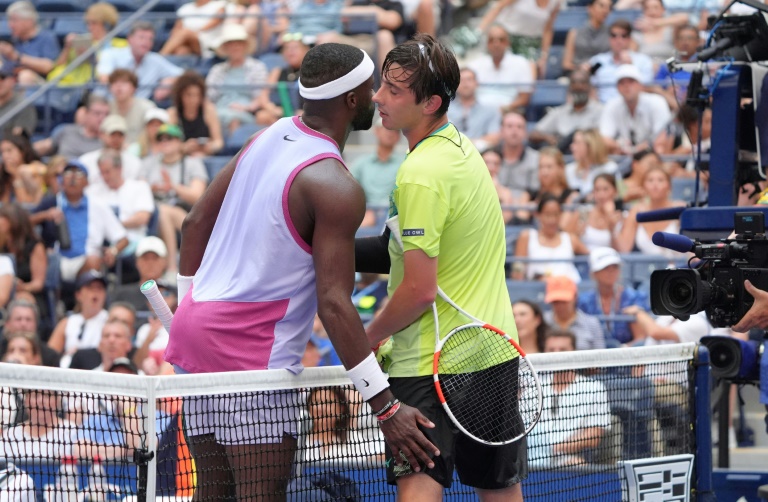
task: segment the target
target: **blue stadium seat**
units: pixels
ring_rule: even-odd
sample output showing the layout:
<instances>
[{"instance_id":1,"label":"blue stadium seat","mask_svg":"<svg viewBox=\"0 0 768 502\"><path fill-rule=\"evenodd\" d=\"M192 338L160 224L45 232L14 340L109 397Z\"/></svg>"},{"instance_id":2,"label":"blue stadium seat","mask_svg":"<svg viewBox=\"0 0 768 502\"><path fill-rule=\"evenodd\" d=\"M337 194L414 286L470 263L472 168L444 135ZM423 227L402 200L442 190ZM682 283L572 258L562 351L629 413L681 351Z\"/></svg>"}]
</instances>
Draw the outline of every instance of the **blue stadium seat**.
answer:
<instances>
[{"instance_id":1,"label":"blue stadium seat","mask_svg":"<svg viewBox=\"0 0 768 502\"><path fill-rule=\"evenodd\" d=\"M275 68L279 68L285 65L286 63L282 55L278 53L269 52L259 55L258 59L264 63L269 71Z\"/></svg>"},{"instance_id":2,"label":"blue stadium seat","mask_svg":"<svg viewBox=\"0 0 768 502\"><path fill-rule=\"evenodd\" d=\"M515 303L517 301L526 299L540 304L544 304L544 299L546 287L545 281L519 281L510 279L506 281L511 303Z\"/></svg>"},{"instance_id":3,"label":"blue stadium seat","mask_svg":"<svg viewBox=\"0 0 768 502\"><path fill-rule=\"evenodd\" d=\"M527 117L529 122L537 122L545 115L548 108L558 106L566 102L567 94L567 86L556 81L538 81L532 94L530 102L527 109Z\"/></svg>"},{"instance_id":4,"label":"blue stadium seat","mask_svg":"<svg viewBox=\"0 0 768 502\"><path fill-rule=\"evenodd\" d=\"M132 0L110 0L109 4L110 2L119 12L124 13L128 13L135 12L139 8L140 4Z\"/></svg>"},{"instance_id":5,"label":"blue stadium seat","mask_svg":"<svg viewBox=\"0 0 768 502\"><path fill-rule=\"evenodd\" d=\"M150 10L150 12L171 12L175 13L178 7L175 0L161 0L153 6Z\"/></svg>"},{"instance_id":6,"label":"blue stadium seat","mask_svg":"<svg viewBox=\"0 0 768 502\"><path fill-rule=\"evenodd\" d=\"M623 10L615 10L611 12L606 21L607 25L611 24L617 20L622 19L626 20L633 24L638 18L642 16L642 10L638 9L627 9Z\"/></svg>"},{"instance_id":7,"label":"blue stadium seat","mask_svg":"<svg viewBox=\"0 0 768 502\"><path fill-rule=\"evenodd\" d=\"M62 13L71 12L84 12L83 6L80 2L65 0L37 0L34 2L38 12Z\"/></svg>"},{"instance_id":8,"label":"blue stadium seat","mask_svg":"<svg viewBox=\"0 0 768 502\"><path fill-rule=\"evenodd\" d=\"M349 16L344 23L343 29L343 33L347 35L366 34L372 34L376 33L378 26L375 17L353 16Z\"/></svg>"},{"instance_id":9,"label":"blue stadium seat","mask_svg":"<svg viewBox=\"0 0 768 502\"><path fill-rule=\"evenodd\" d=\"M4 39L5 40L9 40L11 36L10 28L9 27L7 21L7 17L3 15L1 19L0 17L0 38Z\"/></svg>"},{"instance_id":10,"label":"blue stadium seat","mask_svg":"<svg viewBox=\"0 0 768 502\"><path fill-rule=\"evenodd\" d=\"M672 191L672 199L676 200L680 200L688 202L693 200L695 188L695 178L684 178L676 177L672 179L671 187ZM700 192L702 188L700 183Z\"/></svg>"},{"instance_id":11,"label":"blue stadium seat","mask_svg":"<svg viewBox=\"0 0 768 502\"><path fill-rule=\"evenodd\" d=\"M62 16L57 18L54 22L52 28L53 32L62 43L64 38L71 33L80 34L87 33L87 27L81 14L76 16Z\"/></svg>"},{"instance_id":12,"label":"blue stadium seat","mask_svg":"<svg viewBox=\"0 0 768 502\"><path fill-rule=\"evenodd\" d=\"M204 163L210 180L212 180L231 158L230 156L217 155L219 156L209 156L204 159Z\"/></svg>"},{"instance_id":13,"label":"blue stadium seat","mask_svg":"<svg viewBox=\"0 0 768 502\"><path fill-rule=\"evenodd\" d=\"M195 55L166 55L165 57L172 63L186 70L191 69L196 69L199 63L199 57Z\"/></svg>"},{"instance_id":14,"label":"blue stadium seat","mask_svg":"<svg viewBox=\"0 0 768 502\"><path fill-rule=\"evenodd\" d=\"M588 19L588 15L585 8L574 7L565 10L561 10L555 20L553 28L553 36L552 45L564 45L567 34L570 29L579 27L586 23Z\"/></svg>"},{"instance_id":15,"label":"blue stadium seat","mask_svg":"<svg viewBox=\"0 0 768 502\"><path fill-rule=\"evenodd\" d=\"M559 45L551 46L545 70L545 74L542 76L542 79L552 80L560 78L563 74L562 62L564 50L564 46Z\"/></svg>"},{"instance_id":16,"label":"blue stadium seat","mask_svg":"<svg viewBox=\"0 0 768 502\"><path fill-rule=\"evenodd\" d=\"M43 130L49 130L52 124L61 124L72 123L74 120L75 113L82 97L83 88L77 87L54 87L47 90L45 93L35 100L35 106L37 110L39 121L44 123Z\"/></svg>"},{"instance_id":17,"label":"blue stadium seat","mask_svg":"<svg viewBox=\"0 0 768 502\"><path fill-rule=\"evenodd\" d=\"M229 155L235 155L240 149L255 133L264 128L263 126L253 123L251 124L245 124L241 126L226 138L224 148L220 154Z\"/></svg>"}]
</instances>

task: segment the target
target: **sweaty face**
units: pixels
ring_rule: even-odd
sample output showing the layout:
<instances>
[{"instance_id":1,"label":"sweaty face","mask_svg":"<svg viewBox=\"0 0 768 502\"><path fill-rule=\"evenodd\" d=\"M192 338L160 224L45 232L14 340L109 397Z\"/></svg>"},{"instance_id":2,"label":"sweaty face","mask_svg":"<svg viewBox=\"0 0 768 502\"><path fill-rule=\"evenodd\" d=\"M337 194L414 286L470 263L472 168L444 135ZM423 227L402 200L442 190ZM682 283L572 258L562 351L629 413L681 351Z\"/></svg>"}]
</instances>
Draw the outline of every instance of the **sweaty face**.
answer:
<instances>
[{"instance_id":1,"label":"sweaty face","mask_svg":"<svg viewBox=\"0 0 768 502\"><path fill-rule=\"evenodd\" d=\"M375 105L372 99L373 97L373 76L371 76L361 87L358 91L358 96L359 100L358 111L351 123L353 130L367 130L371 128L375 111Z\"/></svg>"}]
</instances>

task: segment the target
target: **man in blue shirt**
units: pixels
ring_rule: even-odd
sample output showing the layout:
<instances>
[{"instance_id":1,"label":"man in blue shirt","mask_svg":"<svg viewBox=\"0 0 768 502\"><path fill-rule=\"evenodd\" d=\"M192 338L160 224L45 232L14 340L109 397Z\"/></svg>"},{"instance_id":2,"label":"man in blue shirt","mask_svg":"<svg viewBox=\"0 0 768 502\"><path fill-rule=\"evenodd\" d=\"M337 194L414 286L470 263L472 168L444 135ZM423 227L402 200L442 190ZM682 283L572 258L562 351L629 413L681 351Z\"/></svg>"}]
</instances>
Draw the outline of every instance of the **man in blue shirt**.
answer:
<instances>
[{"instance_id":1,"label":"man in blue shirt","mask_svg":"<svg viewBox=\"0 0 768 502\"><path fill-rule=\"evenodd\" d=\"M135 96L160 101L167 99L170 95L172 85L184 69L175 65L159 54L151 51L154 44L155 32L152 24L145 21L139 21L133 24L127 37L128 47L120 48L110 48L103 51L96 68L96 74L101 82L108 83L109 76L115 69L122 68L132 70L138 78L140 84Z\"/></svg>"},{"instance_id":2,"label":"man in blue shirt","mask_svg":"<svg viewBox=\"0 0 768 502\"><path fill-rule=\"evenodd\" d=\"M6 11L7 20L11 35L11 42L0 42L0 56L4 61L15 65L20 85L38 85L43 83L46 75L51 71L60 51L60 46L58 40L52 32L42 29L38 23L38 13L31 2L24 0L20 0L11 4Z\"/></svg>"},{"instance_id":3,"label":"man in blue shirt","mask_svg":"<svg viewBox=\"0 0 768 502\"><path fill-rule=\"evenodd\" d=\"M591 274L596 284L596 290L583 292L579 295L578 308L588 314L609 316L622 315L625 307L635 305L648 312L650 308L647 294L621 284L619 280L621 273L620 269L621 257L617 251L608 247L599 247L591 251L589 261ZM645 338L645 334L636 322L616 321L609 318L601 321L606 338L606 347L610 348L617 347L623 344L632 344Z\"/></svg>"}]
</instances>

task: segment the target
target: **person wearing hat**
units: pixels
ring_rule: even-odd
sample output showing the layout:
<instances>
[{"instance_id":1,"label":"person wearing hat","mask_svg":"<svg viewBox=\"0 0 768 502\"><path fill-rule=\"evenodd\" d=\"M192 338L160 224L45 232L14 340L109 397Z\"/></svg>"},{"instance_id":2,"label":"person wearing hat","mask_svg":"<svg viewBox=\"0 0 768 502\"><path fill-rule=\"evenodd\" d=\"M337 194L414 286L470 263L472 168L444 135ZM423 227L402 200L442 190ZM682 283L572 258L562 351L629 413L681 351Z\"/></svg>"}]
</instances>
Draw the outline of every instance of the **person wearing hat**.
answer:
<instances>
[{"instance_id":1,"label":"person wearing hat","mask_svg":"<svg viewBox=\"0 0 768 502\"><path fill-rule=\"evenodd\" d=\"M177 269L178 240L177 234L190 208L202 195L209 181L207 171L203 162L199 157L188 156L184 154L184 135L180 127L174 124L164 124L159 127L156 136L160 153L143 160L143 176L151 185L158 209L158 230L160 238L164 241L168 250L168 265L170 273L175 274Z\"/></svg>"},{"instance_id":2,"label":"person wearing hat","mask_svg":"<svg viewBox=\"0 0 768 502\"><path fill-rule=\"evenodd\" d=\"M119 68L110 73L108 81L111 98L110 103L110 114L122 116L126 122L125 143L131 144L137 141L144 126L146 113L157 106L148 99L136 96L138 85L138 77L131 69Z\"/></svg>"},{"instance_id":3,"label":"person wearing hat","mask_svg":"<svg viewBox=\"0 0 768 502\"><path fill-rule=\"evenodd\" d=\"M123 163L125 152L121 152L115 149L106 148L101 150L97 162L97 169L100 174L100 180L94 183L90 183L86 191L89 197L100 202L104 205L112 208L123 226L126 230L129 244L124 253L132 253L139 241L147 235L149 222L155 211L155 203L150 185L144 180L126 178L123 173L125 169Z\"/></svg>"},{"instance_id":4,"label":"person wearing hat","mask_svg":"<svg viewBox=\"0 0 768 502\"><path fill-rule=\"evenodd\" d=\"M82 118L81 124L76 123L64 125L56 130L51 137L39 140L34 143L34 148L40 156L58 154L68 158L77 158L84 154L102 148L102 142L100 136L102 122L109 114L109 104L105 97L92 93L88 98Z\"/></svg>"},{"instance_id":5,"label":"person wearing hat","mask_svg":"<svg viewBox=\"0 0 768 502\"><path fill-rule=\"evenodd\" d=\"M92 151L82 155L78 159L88 170L89 175L88 180L91 185L104 183L99 167L99 160L107 150L113 150L120 153L123 179L137 180L140 176L142 165L140 159L133 154L125 150L126 142L127 122L121 115L111 114L105 118L100 127L100 139L102 143L101 148Z\"/></svg>"},{"instance_id":6,"label":"person wearing hat","mask_svg":"<svg viewBox=\"0 0 768 502\"><path fill-rule=\"evenodd\" d=\"M643 92L643 77L637 67L631 64L621 66L616 70L617 86L620 95L611 99L606 103L601 115L600 124L600 131L610 151L614 153L631 155L635 152L652 147L656 137L668 124L672 117L666 100L661 95Z\"/></svg>"},{"instance_id":7,"label":"person wearing hat","mask_svg":"<svg viewBox=\"0 0 768 502\"><path fill-rule=\"evenodd\" d=\"M260 97L268 79L268 70L264 63L252 57L253 49L253 38L248 36L245 27L238 24L228 25L218 43L218 53L227 60L213 66L206 77L207 95L208 99L215 104L222 127L231 134L241 125L255 122L255 113L261 108Z\"/></svg>"},{"instance_id":8,"label":"person wearing hat","mask_svg":"<svg viewBox=\"0 0 768 502\"><path fill-rule=\"evenodd\" d=\"M88 270L77 277L75 297L77 302L77 309L67 317L59 321L47 343L49 347L55 350L62 356L61 367L69 367L71 359L75 352L81 349L97 348L101 340L102 330L108 318L108 313L105 309L107 281L101 273L94 270Z\"/></svg>"},{"instance_id":9,"label":"person wearing hat","mask_svg":"<svg viewBox=\"0 0 768 502\"><path fill-rule=\"evenodd\" d=\"M170 119L168 112L164 109L160 108L152 108L145 113L143 119L143 126L137 141L132 144L128 147L128 151L139 157L143 161L150 156L159 154L159 146L156 139L156 135L158 130L161 125L169 123Z\"/></svg>"},{"instance_id":10,"label":"person wearing hat","mask_svg":"<svg viewBox=\"0 0 768 502\"><path fill-rule=\"evenodd\" d=\"M617 321L611 320L610 316L621 315L628 306L637 306L646 311L650 310L649 300L647 294L621 283L621 257L615 249L608 247L598 247L591 251L589 258L590 271L596 286L594 290L582 292L579 296L578 308L588 314L609 316L601 322L606 339L606 346L610 348L632 343L638 340L642 340L645 336L637 322Z\"/></svg>"},{"instance_id":11,"label":"person wearing hat","mask_svg":"<svg viewBox=\"0 0 768 502\"><path fill-rule=\"evenodd\" d=\"M610 50L596 55L590 58L589 62L584 64L584 68L593 72L592 82L597 90L599 99L602 103L606 103L611 99L619 95L616 85L618 80L616 73L619 67L626 64L632 64L637 68L641 77L639 81L645 84L651 84L654 75L652 59L644 54L631 50L632 23L624 19L618 19L609 26L609 38Z\"/></svg>"},{"instance_id":12,"label":"person wearing hat","mask_svg":"<svg viewBox=\"0 0 768 502\"><path fill-rule=\"evenodd\" d=\"M605 348L605 336L598 319L585 313L577 307L577 284L567 276L554 276L547 279L546 286L545 302L552 308L544 314L544 320L549 324L574 334L576 338L576 350L595 349Z\"/></svg>"},{"instance_id":13,"label":"person wearing hat","mask_svg":"<svg viewBox=\"0 0 768 502\"><path fill-rule=\"evenodd\" d=\"M85 193L85 189L88 184L88 169L77 160L70 160L64 167L61 177L61 194L47 194L33 211L32 221L36 224L42 224L42 238L48 244L61 239L58 226L63 217L66 222L71 242L69 248L60 250L60 262L61 280L74 283L79 274L89 270L100 270L103 265L110 267L114 265L116 257L129 243L125 230L112 209L99 201L90 199ZM109 247L104 249L104 241L110 242Z\"/></svg>"},{"instance_id":14,"label":"person wearing hat","mask_svg":"<svg viewBox=\"0 0 768 502\"><path fill-rule=\"evenodd\" d=\"M24 93L16 91L17 78L11 64L5 63L0 64L0 116L5 116L7 112L16 106L24 100ZM33 103L29 103L6 123L0 131L0 139L13 135L20 135L23 131L30 137L35 130L37 123L37 113Z\"/></svg>"},{"instance_id":15,"label":"person wearing hat","mask_svg":"<svg viewBox=\"0 0 768 502\"><path fill-rule=\"evenodd\" d=\"M155 236L146 236L137 243L135 250L135 262L139 278L138 282L127 282L117 286L110 296L112 301L122 301L132 304L137 311L143 311L147 309L146 298L140 291L140 285L149 280L159 280L170 275L167 271L168 267L168 250L163 240Z\"/></svg>"}]
</instances>

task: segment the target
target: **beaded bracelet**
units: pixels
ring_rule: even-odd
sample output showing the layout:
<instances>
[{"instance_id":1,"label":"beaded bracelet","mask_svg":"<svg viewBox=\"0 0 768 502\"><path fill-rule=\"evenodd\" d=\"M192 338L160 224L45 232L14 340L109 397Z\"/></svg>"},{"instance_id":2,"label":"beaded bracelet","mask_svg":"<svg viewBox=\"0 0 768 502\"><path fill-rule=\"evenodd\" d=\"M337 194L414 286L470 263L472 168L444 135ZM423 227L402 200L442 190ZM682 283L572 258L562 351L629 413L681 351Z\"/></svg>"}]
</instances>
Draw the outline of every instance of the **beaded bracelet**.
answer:
<instances>
[{"instance_id":1,"label":"beaded bracelet","mask_svg":"<svg viewBox=\"0 0 768 502\"><path fill-rule=\"evenodd\" d=\"M387 412L390 409L396 404L400 401L396 398L391 401L388 402L382 409L377 412L374 413L374 415L378 416L382 414Z\"/></svg>"},{"instance_id":2,"label":"beaded bracelet","mask_svg":"<svg viewBox=\"0 0 768 502\"><path fill-rule=\"evenodd\" d=\"M377 421L380 423L390 419L398 412L402 404L398 401L385 413L377 416Z\"/></svg>"}]
</instances>

